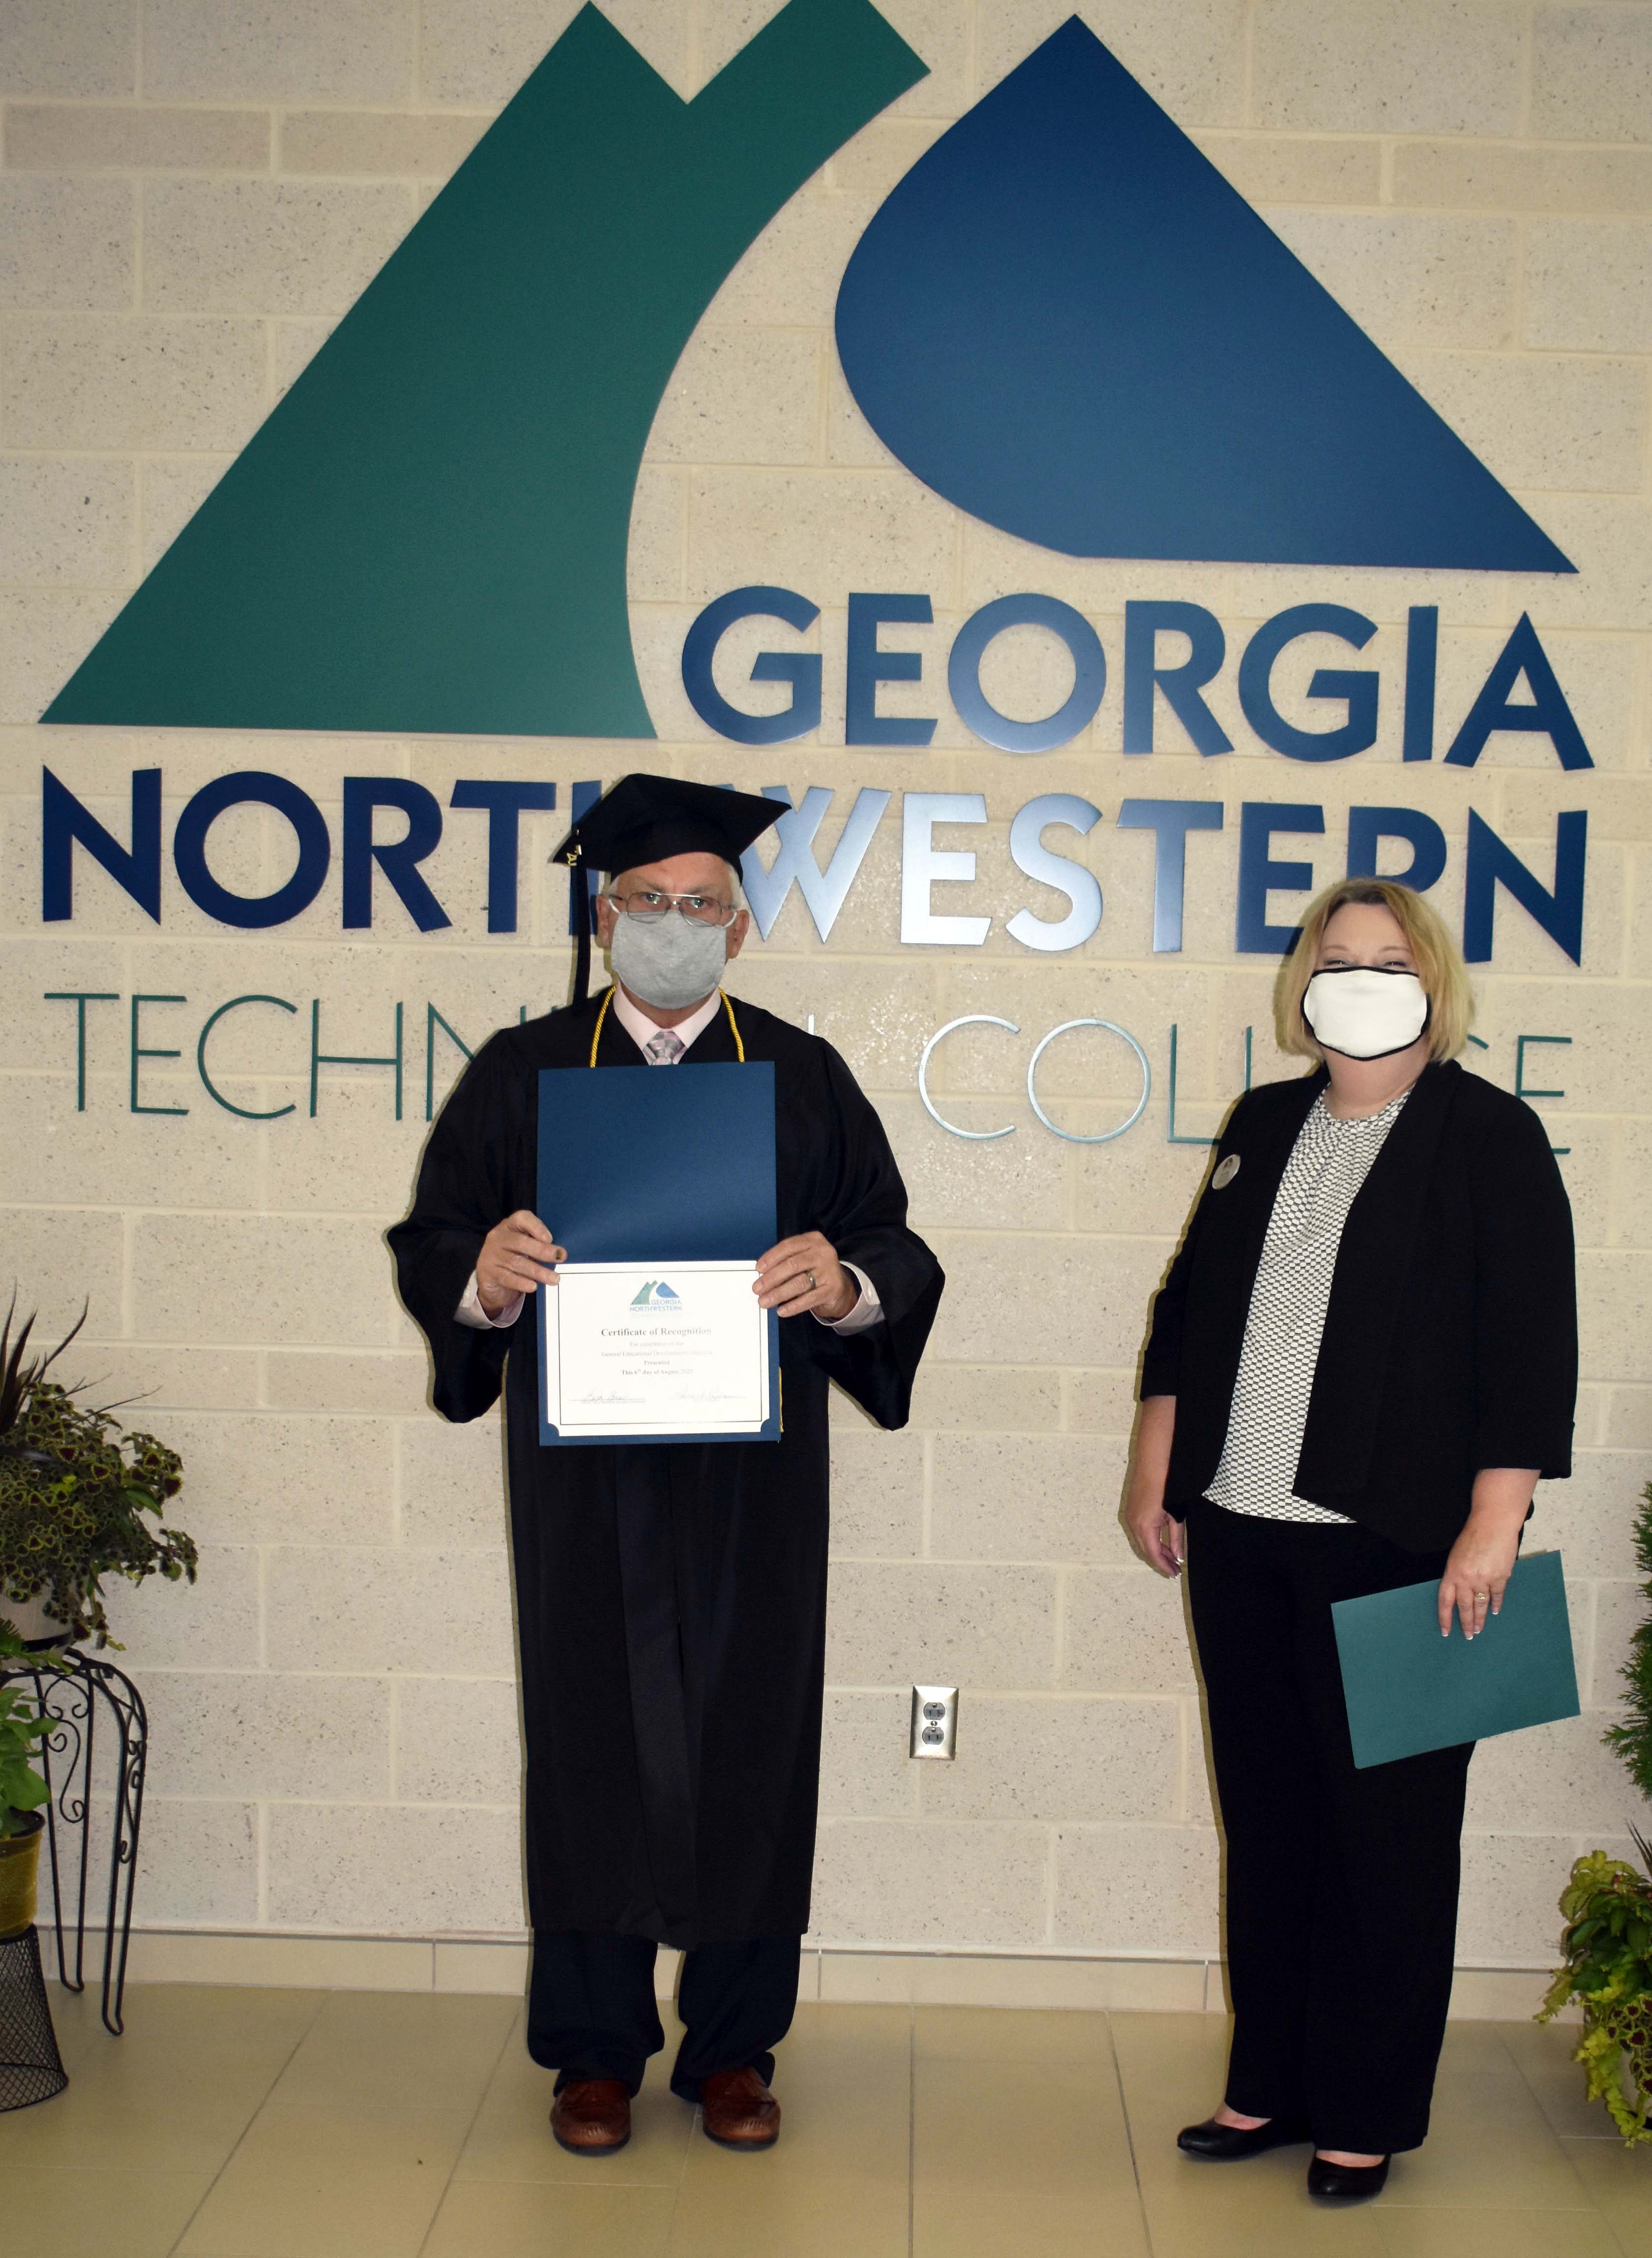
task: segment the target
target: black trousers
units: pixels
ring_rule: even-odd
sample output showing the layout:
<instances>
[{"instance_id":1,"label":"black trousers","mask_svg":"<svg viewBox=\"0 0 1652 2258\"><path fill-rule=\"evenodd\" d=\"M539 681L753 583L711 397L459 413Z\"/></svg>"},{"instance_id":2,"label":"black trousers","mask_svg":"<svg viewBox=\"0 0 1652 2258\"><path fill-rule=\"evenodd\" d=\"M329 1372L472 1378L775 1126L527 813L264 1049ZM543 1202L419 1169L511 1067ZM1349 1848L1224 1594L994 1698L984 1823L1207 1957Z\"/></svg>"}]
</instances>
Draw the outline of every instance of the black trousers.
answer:
<instances>
[{"instance_id":1,"label":"black trousers","mask_svg":"<svg viewBox=\"0 0 1652 2258\"><path fill-rule=\"evenodd\" d=\"M529 1988L527 2044L533 2061L559 2072L557 2091L574 2078L604 2077L622 2080L635 2095L642 2084L646 2060L665 2044L653 1988L656 1944L650 1939L626 1935L535 1931ZM685 2030L670 2079L672 2091L686 2101L698 2102L702 2079L716 2072L753 2066L768 2083L773 2075L773 2048L786 2035L796 2008L801 1939L792 1936L708 1942L685 1953L677 2000Z\"/></svg>"},{"instance_id":2,"label":"black trousers","mask_svg":"<svg viewBox=\"0 0 1652 2258\"><path fill-rule=\"evenodd\" d=\"M1187 1570L1227 1850L1227 1952L1235 2020L1226 2093L1228 2105L1245 2116L1305 2116L1319 2148L1379 2155L1412 2148L1424 2141L1451 1985L1459 1875L1459 1842L1471 1743L1359 1771L1354 1769L1330 1611L1331 1602L1439 1577L1446 1555L1408 1553L1360 1527L1278 1522L1242 1516L1204 1503L1190 1517Z\"/></svg>"}]
</instances>

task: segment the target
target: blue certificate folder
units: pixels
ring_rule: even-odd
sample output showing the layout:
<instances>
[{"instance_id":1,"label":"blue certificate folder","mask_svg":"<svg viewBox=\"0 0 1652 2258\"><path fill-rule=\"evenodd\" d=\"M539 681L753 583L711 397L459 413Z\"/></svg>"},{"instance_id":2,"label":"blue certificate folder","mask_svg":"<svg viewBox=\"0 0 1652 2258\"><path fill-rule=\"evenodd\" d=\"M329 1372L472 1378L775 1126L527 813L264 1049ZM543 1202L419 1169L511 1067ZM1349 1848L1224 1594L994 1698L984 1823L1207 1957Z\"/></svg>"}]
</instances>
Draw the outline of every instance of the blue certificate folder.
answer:
<instances>
[{"instance_id":1,"label":"blue certificate folder","mask_svg":"<svg viewBox=\"0 0 1652 2258\"><path fill-rule=\"evenodd\" d=\"M538 1212L572 1262L755 1261L776 1239L774 1070L770 1062L663 1069L582 1068L542 1069L539 1075ZM769 1361L769 1418L754 1440L779 1439L778 1319L771 1310L767 1324ZM593 1438L562 1437L547 1419L541 1363L541 1443L567 1446ZM649 1441L706 1440L702 1435L649 1438Z\"/></svg>"},{"instance_id":2,"label":"blue certificate folder","mask_svg":"<svg viewBox=\"0 0 1652 2258\"><path fill-rule=\"evenodd\" d=\"M1436 1579L1331 1605L1356 1769L1579 1715L1579 1705L1561 1556L1548 1552L1520 1559L1507 1587L1502 1609L1471 1643L1454 1615L1450 1637L1441 1637L1437 1615Z\"/></svg>"}]
</instances>

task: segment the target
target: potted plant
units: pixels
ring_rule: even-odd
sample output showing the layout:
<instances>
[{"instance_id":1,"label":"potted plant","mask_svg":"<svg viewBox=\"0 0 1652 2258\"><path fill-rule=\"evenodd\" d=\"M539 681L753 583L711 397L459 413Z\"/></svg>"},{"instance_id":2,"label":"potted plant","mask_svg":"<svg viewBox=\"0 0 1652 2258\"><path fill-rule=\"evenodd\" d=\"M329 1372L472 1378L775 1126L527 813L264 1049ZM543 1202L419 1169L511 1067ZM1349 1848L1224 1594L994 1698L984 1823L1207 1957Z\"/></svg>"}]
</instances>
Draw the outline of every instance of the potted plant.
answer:
<instances>
[{"instance_id":1,"label":"potted plant","mask_svg":"<svg viewBox=\"0 0 1652 2258\"><path fill-rule=\"evenodd\" d=\"M1637 1832L1634 1838L1648 1872L1596 1851L1577 1860L1559 1904L1568 1921L1562 1945L1565 1959L1555 1976L1538 2020L1546 2022L1574 1999L1584 2006L1584 2034L1573 2058L1585 2068L1588 2098L1603 2102L1628 2145L1652 2142L1652 1846Z\"/></svg>"},{"instance_id":2,"label":"potted plant","mask_svg":"<svg viewBox=\"0 0 1652 2258\"><path fill-rule=\"evenodd\" d=\"M48 1791L46 1781L30 1763L39 1742L52 1730L52 1721L22 1686L0 1681L0 1943L25 1933L33 1921L36 1904L39 1849ZM27 1651L10 1623L0 1618L0 1670Z\"/></svg>"},{"instance_id":3,"label":"potted plant","mask_svg":"<svg viewBox=\"0 0 1652 2258\"><path fill-rule=\"evenodd\" d=\"M32 1317L11 1338L16 1297L0 1330L0 1607L41 1607L68 1641L93 1638L99 1649L112 1644L101 1588L102 1578L116 1573L136 1584L158 1573L171 1580L196 1578L197 1548L187 1534L163 1523L164 1509L182 1486L179 1455L146 1433L124 1431L110 1408L92 1408L47 1374L84 1323L84 1315L56 1348L31 1359L27 1354Z\"/></svg>"},{"instance_id":4,"label":"potted plant","mask_svg":"<svg viewBox=\"0 0 1652 2258\"><path fill-rule=\"evenodd\" d=\"M1620 1672L1627 1696L1623 1720L1607 1728L1604 1738L1619 1754L1643 1797L1652 1802L1652 1615L1650 1611L1633 1635L1629 1658ZM1646 1580L1643 1588L1648 1601L1652 1603L1652 1481L1643 1488L1634 1537L1637 1561Z\"/></svg>"},{"instance_id":5,"label":"potted plant","mask_svg":"<svg viewBox=\"0 0 1652 2258\"><path fill-rule=\"evenodd\" d=\"M1574 2058L1585 2068L1587 2097L1602 2101L1627 2144L1652 2143L1652 1842L1630 1827L1646 1871L1597 1850L1577 1860L1559 1904L1566 1921L1563 1966L1556 1971L1538 2020L1545 2022L1574 1999L1584 2006L1584 2033ZM1603 1738L1618 1752L1641 1793L1652 1800L1652 1614L1637 1628L1622 1675L1628 1696L1625 1717L1607 1729ZM1643 1492L1635 1531L1636 1555L1652 1601L1652 1482Z\"/></svg>"}]
</instances>

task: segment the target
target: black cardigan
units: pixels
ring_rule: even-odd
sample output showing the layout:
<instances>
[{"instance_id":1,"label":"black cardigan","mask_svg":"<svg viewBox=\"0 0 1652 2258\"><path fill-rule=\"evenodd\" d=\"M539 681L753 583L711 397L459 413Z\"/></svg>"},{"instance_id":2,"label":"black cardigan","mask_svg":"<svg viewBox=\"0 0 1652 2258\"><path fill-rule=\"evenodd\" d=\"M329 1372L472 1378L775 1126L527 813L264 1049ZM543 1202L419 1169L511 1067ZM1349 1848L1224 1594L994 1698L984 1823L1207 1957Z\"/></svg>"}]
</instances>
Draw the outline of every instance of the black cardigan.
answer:
<instances>
[{"instance_id":1,"label":"black cardigan","mask_svg":"<svg viewBox=\"0 0 1652 2258\"><path fill-rule=\"evenodd\" d=\"M1527 1104L1455 1064L1430 1064L1419 1078L1350 1211L1336 1262L1294 1490L1416 1552L1448 1548L1466 1520L1475 1473L1491 1466L1537 1467L1546 1480L1569 1475L1578 1357L1573 1243L1569 1202L1542 1122ZM1323 1072L1260 1086L1238 1101L1219 1143L1217 1162L1237 1154L1239 1168L1220 1189L1208 1178L1155 1303L1138 1392L1178 1399L1165 1505L1180 1518L1206 1494L1222 1457L1251 1291L1275 1196L1296 1136L1328 1077Z\"/></svg>"}]
</instances>

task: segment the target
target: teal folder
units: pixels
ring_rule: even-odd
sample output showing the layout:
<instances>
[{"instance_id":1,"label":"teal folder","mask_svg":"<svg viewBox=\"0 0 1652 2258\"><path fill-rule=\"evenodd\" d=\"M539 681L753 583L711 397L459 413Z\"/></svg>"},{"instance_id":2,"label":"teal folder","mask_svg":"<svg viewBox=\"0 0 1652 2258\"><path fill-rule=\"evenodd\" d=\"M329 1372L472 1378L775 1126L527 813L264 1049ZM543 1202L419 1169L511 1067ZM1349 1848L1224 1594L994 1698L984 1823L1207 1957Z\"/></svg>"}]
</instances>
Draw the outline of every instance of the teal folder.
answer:
<instances>
[{"instance_id":1,"label":"teal folder","mask_svg":"<svg viewBox=\"0 0 1652 2258\"><path fill-rule=\"evenodd\" d=\"M1579 1715L1579 1704L1561 1557L1557 1552L1528 1556L1517 1563L1506 1591L1502 1609L1471 1643L1454 1614L1450 1637L1442 1638L1437 1616L1437 1579L1331 1606L1356 1769Z\"/></svg>"}]
</instances>

